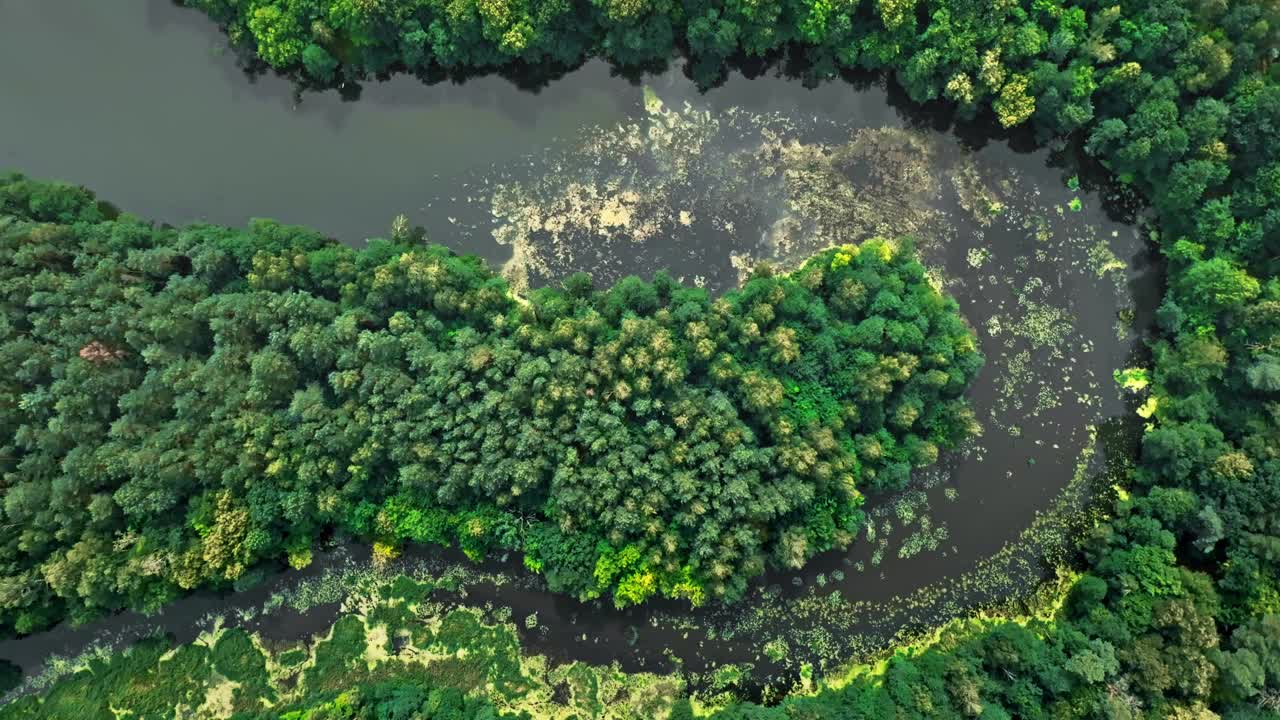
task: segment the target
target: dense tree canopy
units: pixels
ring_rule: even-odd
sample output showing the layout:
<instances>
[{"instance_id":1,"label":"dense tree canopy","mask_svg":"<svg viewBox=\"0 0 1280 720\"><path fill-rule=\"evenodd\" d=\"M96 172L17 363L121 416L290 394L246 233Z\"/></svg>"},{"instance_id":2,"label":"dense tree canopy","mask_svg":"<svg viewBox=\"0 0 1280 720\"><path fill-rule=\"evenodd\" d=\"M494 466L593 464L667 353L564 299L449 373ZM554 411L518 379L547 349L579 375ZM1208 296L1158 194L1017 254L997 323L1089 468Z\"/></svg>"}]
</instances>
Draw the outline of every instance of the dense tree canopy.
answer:
<instances>
[{"instance_id":1,"label":"dense tree canopy","mask_svg":"<svg viewBox=\"0 0 1280 720\"><path fill-rule=\"evenodd\" d=\"M245 581L262 560L283 557L304 566L317 535L334 526L374 539L384 555L404 540L458 545L476 559L492 548L515 550L558 591L634 605L655 594L691 600L734 599L767 564L796 568L817 552L848 544L862 523L860 487L894 487L977 428L963 393L983 361L955 303L930 284L909 243L875 240L822 253L788 276L762 268L740 289L717 299L658 274L651 283L631 276L601 291L583 274L519 300L477 258L456 256L443 248L377 240L356 251L302 229L259 220L246 232L211 226L161 229L127 216L113 217L84 190L11 176L0 183L0 286L5 320L0 329L3 508L1 619L23 633L55 619L130 605L156 606L183 589Z\"/></svg>"}]
</instances>

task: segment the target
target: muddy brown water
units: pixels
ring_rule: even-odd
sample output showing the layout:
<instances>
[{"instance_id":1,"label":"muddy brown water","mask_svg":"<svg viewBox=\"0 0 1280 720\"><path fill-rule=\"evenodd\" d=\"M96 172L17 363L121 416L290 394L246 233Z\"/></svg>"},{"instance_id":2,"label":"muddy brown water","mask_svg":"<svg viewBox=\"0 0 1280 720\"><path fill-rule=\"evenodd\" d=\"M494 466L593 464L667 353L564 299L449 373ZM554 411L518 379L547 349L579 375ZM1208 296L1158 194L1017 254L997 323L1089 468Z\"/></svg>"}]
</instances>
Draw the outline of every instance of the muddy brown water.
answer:
<instances>
[{"instance_id":1,"label":"muddy brown water","mask_svg":"<svg viewBox=\"0 0 1280 720\"><path fill-rule=\"evenodd\" d=\"M531 283L547 282L578 268L605 280L663 269L719 292L736 284L741 258L753 261L783 254L774 231L789 222L816 245L901 221L918 227L925 263L936 269L976 330L989 361L970 394L986 432L973 448L944 455L937 468L914 480L915 492L871 498L878 535L815 559L800 573L771 572L742 606L687 611L669 602L623 611L550 594L513 559L488 561L479 568L515 579L505 584L475 583L455 602L510 607L528 649L560 660L617 661L632 669L669 670L668 648L692 671L731 661L789 672L759 658L761 643L808 619L775 611L790 596L836 593L869 616L836 624L833 635L864 627L882 643L905 625L921 625L1037 581L1037 550L1032 542L1001 583L969 584L878 623L871 610L964 576L1020 536L1069 484L1087 447L1103 446L1135 404L1116 389L1111 372L1134 361L1160 292L1158 272L1140 233L1096 191L1072 191L1048 151L1020 152L1002 140L976 146L932 127L934 118L908 107L884 84L823 83L815 88L776 73L731 77L704 94L676 68L632 82L598 61L588 63L534 92L495 76L427 85L407 75L365 84L354 103L334 91L298 95L285 77L247 77L220 31L204 16L161 0L0 0L0 168L83 184L130 213L175 225L198 221L240 226L257 216L310 226L352 245L385 235L400 213L435 241L501 264L514 255L493 233L512 217L498 213L496 187L527 204L640 188L633 216L687 198L689 214L657 217L655 238L639 244L626 224L607 237L588 229L555 240L540 230L525 239L543 261L526 269ZM368 563L368 551L342 540L302 571L275 572L243 594L195 593L148 617L133 612L0 642L0 656L36 674L51 656L72 657L97 642L121 645L156 631L191 641L210 615L263 605L272 595L333 570ZM328 602L304 612L283 608L246 622L269 639L291 640L324 630L340 609ZM893 167L889 156L926 147L924 164L902 163L939 187L906 204L876 179ZM867 205L850 225L832 227L831 186ZM405 559L443 565L466 562L452 550L408 548ZM688 166L669 167L692 136L702 149ZM856 137L869 138L851 161L836 161ZM631 156L615 151L629 136L642 138ZM750 627L728 640L706 628ZM1103 447L1093 467L1127 451ZM647 106L643 86L662 102L661 112ZM740 620L767 605L763 623ZM527 630L519 620L536 612L539 627ZM821 181L812 188L792 179L811 175ZM827 661L858 648L843 644Z\"/></svg>"}]
</instances>

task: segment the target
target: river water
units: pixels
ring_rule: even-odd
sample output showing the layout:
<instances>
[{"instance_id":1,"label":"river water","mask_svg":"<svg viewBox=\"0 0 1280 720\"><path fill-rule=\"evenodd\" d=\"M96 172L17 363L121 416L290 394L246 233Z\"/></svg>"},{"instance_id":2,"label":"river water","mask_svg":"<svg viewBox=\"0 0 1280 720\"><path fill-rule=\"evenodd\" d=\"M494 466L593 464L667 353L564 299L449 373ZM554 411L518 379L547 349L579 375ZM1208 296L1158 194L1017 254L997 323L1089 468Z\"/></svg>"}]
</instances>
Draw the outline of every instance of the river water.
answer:
<instances>
[{"instance_id":1,"label":"river water","mask_svg":"<svg viewBox=\"0 0 1280 720\"><path fill-rule=\"evenodd\" d=\"M512 558L485 563L458 602L509 607L517 619L537 614L535 627L520 629L530 651L646 669L670 667L663 650L672 649L693 669L758 658L764 640L788 637L797 658L826 664L883 645L892 635L1034 585L1062 537L1032 522L1127 452L1107 446L1136 404L1112 380L1112 372L1134 362L1160 290L1158 273L1139 232L1100 190L1076 189L1049 151L1021 152L1005 141L974 144L937 124L882 83L829 82L812 88L776 73L731 77L704 94L676 68L631 81L594 61L534 91L494 76L428 85L406 75L364 85L353 102L337 91L298 95L287 78L246 75L218 29L202 15L161 0L0 0L0 168L83 184L130 213L175 225L199 221L240 226L255 216L308 225L353 246L388 233L397 214L435 241L499 264L518 289L555 280L574 270L589 270L602 282L666 268L682 280L722 292L758 260L789 266L817 249L874 235L915 235L921 255L976 329L989 362L970 392L985 435L917 477L908 491L870 499L874 527L847 551L817 557L802 573L770 573L742 605L689 612L664 604L621 612L551 595ZM150 618L131 613L0 643L0 656L35 674L54 656L72 656L98 641L118 645L158 629L191 640L210 614L260 607L276 594L367 567L367 551L341 542L304 571L275 573L246 594L194 594ZM334 599L302 612L286 607L244 615L247 625L273 638L298 637L327 627L340 605ZM405 567L427 563L435 573L462 562L455 553L411 547ZM1087 493L1074 492L1064 507L1074 508Z\"/></svg>"}]
</instances>

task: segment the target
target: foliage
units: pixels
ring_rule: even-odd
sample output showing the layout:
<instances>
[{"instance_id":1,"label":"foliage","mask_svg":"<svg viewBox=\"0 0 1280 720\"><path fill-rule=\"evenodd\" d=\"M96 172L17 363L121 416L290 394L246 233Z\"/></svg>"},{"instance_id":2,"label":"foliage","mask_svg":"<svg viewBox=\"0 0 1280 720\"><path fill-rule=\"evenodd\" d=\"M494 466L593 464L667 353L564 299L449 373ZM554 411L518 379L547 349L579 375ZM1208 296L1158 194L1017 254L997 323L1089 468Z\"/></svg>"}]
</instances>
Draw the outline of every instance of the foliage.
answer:
<instances>
[{"instance_id":1,"label":"foliage","mask_svg":"<svg viewBox=\"0 0 1280 720\"><path fill-rule=\"evenodd\" d=\"M1168 292L1160 308L1145 410L1150 420L1138 468L1114 515L1084 547L1088 568L1053 627L1002 623L950 636L922 653L896 655L878 675L769 708L742 705L723 711L727 717L1216 717L1265 717L1280 707L1275 616L1280 613L1280 269L1279 64L1280 7L1269 1L1130 0L878 1L740 2L729 0L593 3L554 1L475 7L467 3L270 0L187 0L225 23L233 38L256 48L263 59L283 70L300 70L309 43L327 48L349 78L402 62L416 69L501 66L513 61L571 63L596 53L627 63L668 57L673 36L696 54L696 69L712 77L734 53L759 56L792 45L821 73L841 68L889 69L914 101L947 100L960 118L982 114L1006 126L1025 125L1041 140L1071 138L1123 183L1146 195L1158 216L1158 247L1168 260ZM797 380L778 391L739 365L743 408L788 419L830 416L824 397ZM38 211L63 223L93 221L90 206L44 191ZM6 493L19 515L66 512L48 488ZM41 577L23 569L6 581L7 599L48 593ZM595 573L590 549L579 545L565 582L576 585ZM37 345L9 361L21 379L44 371ZM32 436L55 452L78 427L55 425ZM22 395L23 405L52 417L53 396ZM252 270L272 282L290 266L281 259ZM86 546L72 556L83 566L101 562L101 546ZM58 541L44 531L11 542L35 549ZM41 287L27 313L66 296ZM777 544L783 563L800 538L793 531ZM115 506L99 501L101 522L110 522ZM630 287L625 296L650 305L645 292ZM28 610L21 626L34 627L45 621ZM114 347L92 347L90 356L106 359ZM216 555L222 564L240 562L233 552ZM513 27L526 42L502 42ZM49 252L50 261L70 265L67 255ZM182 327L182 318L154 320ZM263 359L263 378L275 366ZM362 383L356 374L336 382Z\"/></svg>"},{"instance_id":2,"label":"foliage","mask_svg":"<svg viewBox=\"0 0 1280 720\"><path fill-rule=\"evenodd\" d=\"M582 276L519 301L480 261L433 248L376 240L359 252L308 232L259 220L247 232L209 226L158 228L126 216L108 221L84 191L13 177L0 182L3 217L0 281L6 320L0 331L5 445L0 452L5 491L0 549L5 588L0 610L5 625L26 633L66 614L76 618L125 606L154 607L188 588L235 585L263 560L305 565L315 537L334 526L372 539L378 559L392 559L403 541L456 545L475 560L496 549L517 551L559 591L631 605L658 594L694 602L736 598L769 563L797 568L817 552L848 545L862 522L860 486L893 487L976 427L963 393L982 361L954 302L931 287L909 244L877 240L820 254L790 276L761 269L742 289L715 300L659 274L651 283L632 277L599 292Z\"/></svg>"}]
</instances>

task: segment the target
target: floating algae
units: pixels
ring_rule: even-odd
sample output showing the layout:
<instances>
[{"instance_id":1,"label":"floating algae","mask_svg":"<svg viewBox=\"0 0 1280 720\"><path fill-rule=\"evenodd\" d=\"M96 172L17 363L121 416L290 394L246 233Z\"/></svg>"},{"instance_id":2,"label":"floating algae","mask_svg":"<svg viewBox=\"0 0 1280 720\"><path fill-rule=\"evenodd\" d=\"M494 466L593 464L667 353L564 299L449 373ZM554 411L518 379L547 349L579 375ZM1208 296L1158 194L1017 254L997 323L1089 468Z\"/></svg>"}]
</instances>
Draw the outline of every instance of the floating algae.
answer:
<instances>
[{"instance_id":1,"label":"floating algae","mask_svg":"<svg viewBox=\"0 0 1280 720\"><path fill-rule=\"evenodd\" d=\"M513 250L503 272L518 292L585 269L603 283L645 268L701 268L702 282L720 292L740 282L760 260L791 268L821 249L878 235L935 234L944 228L930 167L942 150L942 144L926 135L898 129L839 130L838 126L794 119L779 113L757 114L733 110L717 114L689 106L672 110L646 87L643 114L633 122L586 131L570 145L550 151L537 162L543 170L533 177L496 181L487 199L494 239Z\"/></svg>"}]
</instances>

